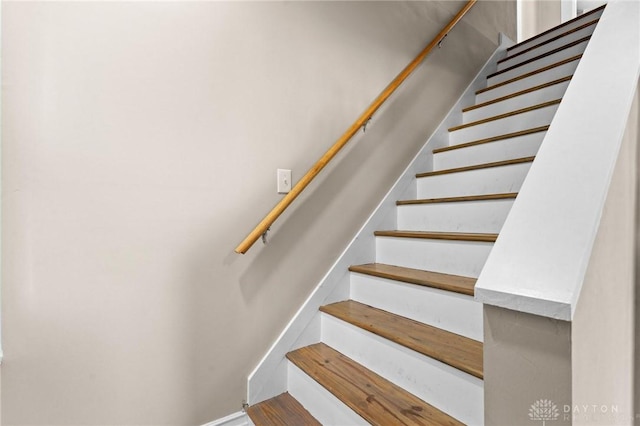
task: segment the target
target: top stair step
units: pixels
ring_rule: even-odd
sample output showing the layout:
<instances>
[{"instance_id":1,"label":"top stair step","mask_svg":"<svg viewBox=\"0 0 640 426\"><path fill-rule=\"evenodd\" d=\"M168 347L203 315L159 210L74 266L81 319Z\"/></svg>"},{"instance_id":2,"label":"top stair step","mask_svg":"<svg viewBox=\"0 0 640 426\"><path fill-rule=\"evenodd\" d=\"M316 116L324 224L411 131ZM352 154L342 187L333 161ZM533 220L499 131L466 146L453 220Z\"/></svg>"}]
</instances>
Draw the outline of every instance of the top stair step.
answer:
<instances>
[{"instance_id":1,"label":"top stair step","mask_svg":"<svg viewBox=\"0 0 640 426\"><path fill-rule=\"evenodd\" d=\"M554 49L578 39L588 36L592 34L599 20L594 19L569 30L542 42L531 46L516 53L510 54L497 62L499 70L501 69Z\"/></svg>"},{"instance_id":2,"label":"top stair step","mask_svg":"<svg viewBox=\"0 0 640 426\"><path fill-rule=\"evenodd\" d=\"M289 360L335 396L370 424L383 426L390 425L462 425L462 423L446 414L354 361L323 343L319 343L290 352L287 356ZM286 425L296 425L305 423L286 423Z\"/></svg>"},{"instance_id":3,"label":"top stair step","mask_svg":"<svg viewBox=\"0 0 640 426\"><path fill-rule=\"evenodd\" d=\"M509 56L514 55L522 51L531 47L531 46L539 44L577 27L581 26L586 22L596 19L600 17L606 5L596 8L581 15L560 25L550 29L508 48L507 53Z\"/></svg>"},{"instance_id":4,"label":"top stair step","mask_svg":"<svg viewBox=\"0 0 640 426\"><path fill-rule=\"evenodd\" d=\"M255 426L273 426L292 425L321 426L321 423L316 420L297 400L288 393L283 394L257 404L251 406L247 409L247 413L253 422Z\"/></svg>"},{"instance_id":5,"label":"top stair step","mask_svg":"<svg viewBox=\"0 0 640 426\"><path fill-rule=\"evenodd\" d=\"M583 53L584 49L592 36L589 35L561 46L549 51L501 69L487 76L488 83L492 85L496 83L511 79L535 70L541 67L551 65L563 60Z\"/></svg>"}]
</instances>

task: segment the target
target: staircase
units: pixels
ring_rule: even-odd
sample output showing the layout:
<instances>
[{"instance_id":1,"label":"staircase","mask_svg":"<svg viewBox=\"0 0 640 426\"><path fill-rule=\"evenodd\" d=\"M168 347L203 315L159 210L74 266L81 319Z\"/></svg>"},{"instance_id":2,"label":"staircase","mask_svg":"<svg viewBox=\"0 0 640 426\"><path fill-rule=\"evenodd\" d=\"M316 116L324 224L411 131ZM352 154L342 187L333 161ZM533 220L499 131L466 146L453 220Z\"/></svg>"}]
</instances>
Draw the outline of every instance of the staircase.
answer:
<instances>
[{"instance_id":1,"label":"staircase","mask_svg":"<svg viewBox=\"0 0 640 426\"><path fill-rule=\"evenodd\" d=\"M562 25L507 49L507 55L498 62L496 71L487 77L486 88L476 91L475 104L462 110L462 123L449 129L448 146L433 150L433 170L416 174L417 195L415 199L396 201L397 230L380 230L375 232L376 263L350 266L350 299L321 307L321 341L287 353L288 367L287 392L249 407L247 411L255 425L377 425L484 424L483 365L483 306L474 300L474 286L547 131L603 9L598 8Z\"/></svg>"}]
</instances>

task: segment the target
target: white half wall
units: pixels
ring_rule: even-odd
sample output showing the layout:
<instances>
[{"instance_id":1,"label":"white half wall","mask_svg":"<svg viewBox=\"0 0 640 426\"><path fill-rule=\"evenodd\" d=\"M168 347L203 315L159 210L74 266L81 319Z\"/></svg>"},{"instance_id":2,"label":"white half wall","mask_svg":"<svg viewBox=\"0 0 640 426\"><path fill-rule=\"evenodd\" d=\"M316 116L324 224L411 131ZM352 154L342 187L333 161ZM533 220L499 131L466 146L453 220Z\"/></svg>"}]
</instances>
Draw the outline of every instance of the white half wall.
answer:
<instances>
[{"instance_id":1,"label":"white half wall","mask_svg":"<svg viewBox=\"0 0 640 426\"><path fill-rule=\"evenodd\" d=\"M578 300L619 151L640 71L640 2L611 1L606 8L567 90L533 164L476 285L476 298L484 303L563 320L572 320ZM616 78L608 78L607 71L616 69Z\"/></svg>"}]
</instances>

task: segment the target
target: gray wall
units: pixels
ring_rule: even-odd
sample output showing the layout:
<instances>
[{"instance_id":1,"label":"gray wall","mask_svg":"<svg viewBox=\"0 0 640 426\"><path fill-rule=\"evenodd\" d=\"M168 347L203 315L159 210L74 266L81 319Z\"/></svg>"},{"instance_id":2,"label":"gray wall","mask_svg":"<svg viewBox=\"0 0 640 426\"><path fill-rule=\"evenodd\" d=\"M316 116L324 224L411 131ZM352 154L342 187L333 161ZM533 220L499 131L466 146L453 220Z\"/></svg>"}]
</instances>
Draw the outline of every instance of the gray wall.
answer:
<instances>
[{"instance_id":1,"label":"gray wall","mask_svg":"<svg viewBox=\"0 0 640 426\"><path fill-rule=\"evenodd\" d=\"M634 373L633 367L634 351L634 318L636 219L637 176L636 157L638 138L638 97L636 93L600 223L599 228L572 323L572 350L573 414L575 425L630 425L634 416L633 401Z\"/></svg>"},{"instance_id":2,"label":"gray wall","mask_svg":"<svg viewBox=\"0 0 640 426\"><path fill-rule=\"evenodd\" d=\"M556 408L547 424L571 425L571 418L564 415L562 406L571 404L571 323L493 306L484 305L484 365L485 425L514 426L536 424L543 420L542 416L531 418L531 408L547 401Z\"/></svg>"},{"instance_id":3,"label":"gray wall","mask_svg":"<svg viewBox=\"0 0 640 426\"><path fill-rule=\"evenodd\" d=\"M274 227L268 247L259 243L245 256L234 255L233 248L281 196L275 193L275 168L292 168L296 181L464 2L3 2L2 28L3 146L3 276L2 318L4 357L2 368L2 421L4 425L109 424L201 424L239 410L246 393L246 377L496 46L498 30L515 38L515 2L479 2L402 91L341 156Z\"/></svg>"},{"instance_id":4,"label":"gray wall","mask_svg":"<svg viewBox=\"0 0 640 426\"><path fill-rule=\"evenodd\" d=\"M518 41L527 39L556 26L562 22L561 11L561 0L521 0L520 4L521 10L521 27L520 32L522 39Z\"/></svg>"}]
</instances>

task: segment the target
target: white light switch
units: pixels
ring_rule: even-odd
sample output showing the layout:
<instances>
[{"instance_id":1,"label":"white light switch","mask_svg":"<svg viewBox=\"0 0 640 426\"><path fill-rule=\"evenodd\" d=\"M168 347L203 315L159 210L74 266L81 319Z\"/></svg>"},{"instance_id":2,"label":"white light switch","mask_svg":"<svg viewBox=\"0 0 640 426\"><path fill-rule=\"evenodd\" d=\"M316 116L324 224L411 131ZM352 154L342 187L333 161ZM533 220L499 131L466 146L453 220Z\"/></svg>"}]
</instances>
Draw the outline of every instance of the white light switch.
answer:
<instances>
[{"instance_id":1,"label":"white light switch","mask_svg":"<svg viewBox=\"0 0 640 426\"><path fill-rule=\"evenodd\" d=\"M284 194L290 192L292 184L291 181L291 177L292 175L291 170L285 169L277 169L277 193Z\"/></svg>"}]
</instances>

